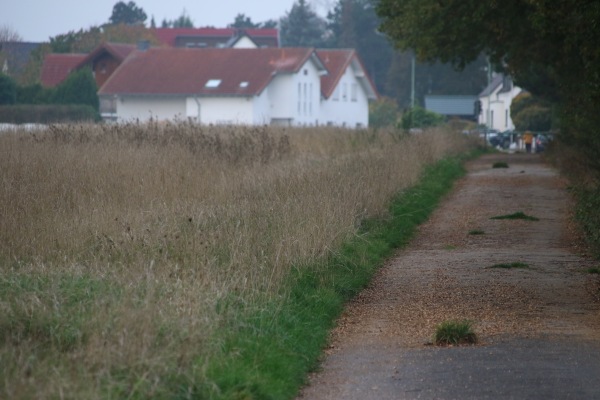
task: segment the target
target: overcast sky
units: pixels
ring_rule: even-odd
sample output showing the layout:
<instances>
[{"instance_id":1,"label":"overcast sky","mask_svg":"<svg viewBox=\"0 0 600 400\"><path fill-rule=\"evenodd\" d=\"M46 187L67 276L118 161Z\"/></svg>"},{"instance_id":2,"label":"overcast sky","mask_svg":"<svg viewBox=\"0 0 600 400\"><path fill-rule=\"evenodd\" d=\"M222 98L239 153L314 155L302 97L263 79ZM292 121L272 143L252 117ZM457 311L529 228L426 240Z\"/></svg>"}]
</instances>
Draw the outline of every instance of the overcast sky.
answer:
<instances>
[{"instance_id":1,"label":"overcast sky","mask_svg":"<svg viewBox=\"0 0 600 400\"><path fill-rule=\"evenodd\" d=\"M8 26L18 33L25 41L36 42L47 41L56 35L100 25L108 22L114 6L119 0L1 0L0 26ZM135 0L136 5L144 10L148 16L147 26L153 16L159 27L163 19L174 20L185 10L196 27L210 26L223 27L233 22L238 13L244 14L256 23L272 19L278 19L290 11L295 0ZM330 5L334 4L334 0L309 0L307 1L319 15L325 16ZM124 0L127 4L130 0Z\"/></svg>"}]
</instances>

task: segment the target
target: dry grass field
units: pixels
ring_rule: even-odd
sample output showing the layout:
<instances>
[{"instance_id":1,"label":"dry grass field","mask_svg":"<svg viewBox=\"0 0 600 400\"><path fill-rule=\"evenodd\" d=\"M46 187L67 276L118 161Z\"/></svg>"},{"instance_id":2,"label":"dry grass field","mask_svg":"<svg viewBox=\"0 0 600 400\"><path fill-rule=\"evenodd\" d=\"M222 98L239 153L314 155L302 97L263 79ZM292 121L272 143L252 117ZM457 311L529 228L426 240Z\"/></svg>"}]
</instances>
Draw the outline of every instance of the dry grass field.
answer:
<instances>
[{"instance_id":1,"label":"dry grass field","mask_svg":"<svg viewBox=\"0 0 600 400\"><path fill-rule=\"evenodd\" d=\"M202 375L203 363L222 352L217 335L242 313L260 306L262 301L281 295L281 284L293 269L327 255L354 233L364 217L383 216L392 196L417 182L424 167L450 154L462 152L470 145L462 135L441 130L410 136L384 131L351 131L335 129L291 129L260 127L205 127L170 125L102 125L56 126L37 133L20 132L0 134L0 398L109 398L136 392L160 396L165 378L182 374Z\"/></svg>"}]
</instances>

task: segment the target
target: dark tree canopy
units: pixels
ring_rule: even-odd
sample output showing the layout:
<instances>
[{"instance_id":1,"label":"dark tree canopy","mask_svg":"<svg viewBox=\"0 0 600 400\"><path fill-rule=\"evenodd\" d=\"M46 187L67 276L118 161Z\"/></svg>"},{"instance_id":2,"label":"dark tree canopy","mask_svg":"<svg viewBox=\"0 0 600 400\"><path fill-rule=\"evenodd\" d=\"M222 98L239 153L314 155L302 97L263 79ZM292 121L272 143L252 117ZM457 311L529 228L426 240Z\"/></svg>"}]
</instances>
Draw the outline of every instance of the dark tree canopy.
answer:
<instances>
[{"instance_id":1,"label":"dark tree canopy","mask_svg":"<svg viewBox=\"0 0 600 400\"><path fill-rule=\"evenodd\" d=\"M391 37L398 49L414 49L421 60L438 60L450 62L460 68L483 54L487 55L497 68L505 70L513 76L516 84L553 103L561 115L561 137L568 138L572 143L581 145L595 162L595 166L600 172L600 135L596 132L600 122L600 48L600 3L596 0L522 0L500 1L456 0L380 0L377 10L383 21L380 29Z\"/></svg>"},{"instance_id":2,"label":"dark tree canopy","mask_svg":"<svg viewBox=\"0 0 600 400\"><path fill-rule=\"evenodd\" d=\"M322 47L324 41L326 30L326 22L316 14L305 0L299 0L293 4L292 9L288 12L286 16L281 19L281 40L283 46L292 47Z\"/></svg>"},{"instance_id":3,"label":"dark tree canopy","mask_svg":"<svg viewBox=\"0 0 600 400\"><path fill-rule=\"evenodd\" d=\"M256 28L260 28L260 24L259 24L252 22L251 18L242 13L238 13L235 18L233 23L228 25L229 28L237 28L241 29L250 28L248 29Z\"/></svg>"},{"instance_id":4,"label":"dark tree canopy","mask_svg":"<svg viewBox=\"0 0 600 400\"><path fill-rule=\"evenodd\" d=\"M147 16L143 9L139 7L132 0L127 3L120 1L114 5L111 16L108 21L112 24L142 25L146 22Z\"/></svg>"}]
</instances>

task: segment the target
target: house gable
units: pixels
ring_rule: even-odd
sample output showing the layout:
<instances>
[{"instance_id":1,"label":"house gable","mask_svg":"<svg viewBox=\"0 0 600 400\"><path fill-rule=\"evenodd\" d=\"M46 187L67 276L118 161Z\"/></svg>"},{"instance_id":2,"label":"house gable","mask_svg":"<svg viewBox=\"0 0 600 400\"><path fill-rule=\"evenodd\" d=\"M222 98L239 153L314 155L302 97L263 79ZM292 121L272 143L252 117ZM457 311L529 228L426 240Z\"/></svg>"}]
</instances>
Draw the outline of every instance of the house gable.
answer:
<instances>
[{"instance_id":1,"label":"house gable","mask_svg":"<svg viewBox=\"0 0 600 400\"><path fill-rule=\"evenodd\" d=\"M41 84L46 87L52 87L56 86L66 79L67 76L73 71L78 68L80 64L87 56L86 54L49 54L45 56L41 71L40 78Z\"/></svg>"}]
</instances>

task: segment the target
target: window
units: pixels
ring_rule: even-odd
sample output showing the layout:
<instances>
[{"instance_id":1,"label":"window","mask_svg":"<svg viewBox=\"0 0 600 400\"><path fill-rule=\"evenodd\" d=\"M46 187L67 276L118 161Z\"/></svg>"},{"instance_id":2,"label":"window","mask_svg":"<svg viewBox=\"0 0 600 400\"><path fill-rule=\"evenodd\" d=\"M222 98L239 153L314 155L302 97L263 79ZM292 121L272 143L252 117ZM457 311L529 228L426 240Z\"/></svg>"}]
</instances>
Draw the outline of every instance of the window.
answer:
<instances>
[{"instance_id":1,"label":"window","mask_svg":"<svg viewBox=\"0 0 600 400\"><path fill-rule=\"evenodd\" d=\"M356 83L352 83L351 86L351 101L355 102L357 101L358 93L358 86Z\"/></svg>"},{"instance_id":2,"label":"window","mask_svg":"<svg viewBox=\"0 0 600 400\"><path fill-rule=\"evenodd\" d=\"M297 103L297 110L298 116L301 112L301 108L302 94L301 83L298 83Z\"/></svg>"},{"instance_id":3,"label":"window","mask_svg":"<svg viewBox=\"0 0 600 400\"><path fill-rule=\"evenodd\" d=\"M220 83L221 83L221 79L211 79L207 81L205 85L205 88L215 88L219 87Z\"/></svg>"},{"instance_id":4,"label":"window","mask_svg":"<svg viewBox=\"0 0 600 400\"><path fill-rule=\"evenodd\" d=\"M247 88L249 84L250 83L246 81L242 81L241 83L240 81L239 87L242 88Z\"/></svg>"},{"instance_id":5,"label":"window","mask_svg":"<svg viewBox=\"0 0 600 400\"><path fill-rule=\"evenodd\" d=\"M347 91L347 83L343 83L342 86L342 99L343 101L347 101L348 96Z\"/></svg>"}]
</instances>

